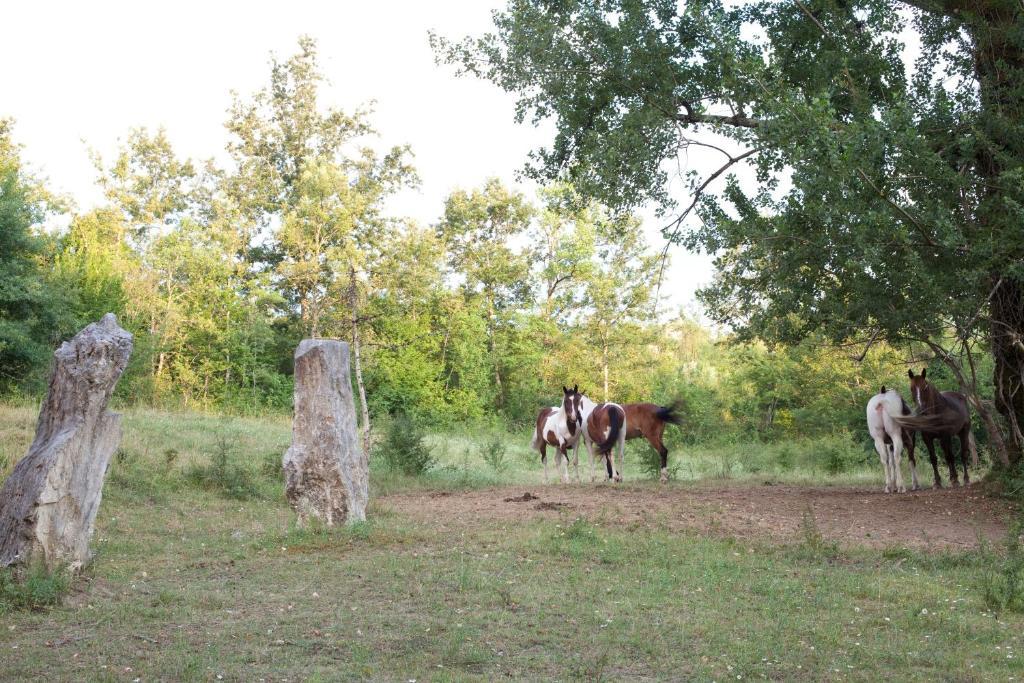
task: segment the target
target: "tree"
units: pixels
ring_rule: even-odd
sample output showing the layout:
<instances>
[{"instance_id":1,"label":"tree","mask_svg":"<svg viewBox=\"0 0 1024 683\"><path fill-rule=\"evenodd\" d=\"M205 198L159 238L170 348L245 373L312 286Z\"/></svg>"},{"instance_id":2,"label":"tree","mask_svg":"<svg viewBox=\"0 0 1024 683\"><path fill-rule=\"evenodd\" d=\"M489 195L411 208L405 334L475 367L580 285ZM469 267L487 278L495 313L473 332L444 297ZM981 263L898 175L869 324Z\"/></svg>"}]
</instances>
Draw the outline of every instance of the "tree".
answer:
<instances>
[{"instance_id":1,"label":"tree","mask_svg":"<svg viewBox=\"0 0 1024 683\"><path fill-rule=\"evenodd\" d=\"M480 304L486 324L488 351L492 359L496 406L502 406L504 394L502 359L504 334L508 332L515 312L525 306L530 298L529 261L525 254L513 247L515 239L525 234L534 212L533 208L521 194L508 190L496 179L489 179L482 189L470 191L458 190L446 199L444 216L437 230L447 246L449 272L463 276L462 288L466 301Z\"/></svg>"},{"instance_id":2,"label":"tree","mask_svg":"<svg viewBox=\"0 0 1024 683\"><path fill-rule=\"evenodd\" d=\"M643 323L656 320L656 293L655 288L659 260L657 255L649 254L637 218L628 215L617 217L606 214L596 221L596 256L591 273L584 286L584 303L586 312L580 324L583 332L596 336L600 359L603 400L611 400L609 375L613 361L618 375L625 375L630 364L624 350L639 349L652 341L652 327Z\"/></svg>"},{"instance_id":3,"label":"tree","mask_svg":"<svg viewBox=\"0 0 1024 683\"><path fill-rule=\"evenodd\" d=\"M994 354L995 405L1009 427L1005 446L995 445L1004 462L1019 458L1024 446L1024 302L1024 121L1024 34L1019 29L1024 8L1008 0L804 0L791 3L651 0L565 1L513 0L495 16L495 33L456 43L433 37L441 57L520 95L518 118L554 119L558 131L551 146L534 154L530 173L540 179L568 177L581 192L621 208L653 200L675 217L665 231L669 238L716 254L719 277L702 295L713 317L753 336L792 341L822 330L832 341L863 338L864 342L918 340L949 363L992 431L994 421L978 394L974 367L975 341L982 340ZM722 154L722 164L705 176L689 174L690 196L681 207L669 194L667 161L698 146ZM915 32L922 48L913 66L904 64L903 31ZM755 171L757 190L747 191L732 172L746 163ZM955 350L940 342L951 331ZM696 228L687 220L696 212L702 220Z\"/></svg>"},{"instance_id":4,"label":"tree","mask_svg":"<svg viewBox=\"0 0 1024 683\"><path fill-rule=\"evenodd\" d=\"M52 198L39 181L25 171L19 157L19 150L11 138L12 121L0 118L0 388L9 389L22 384L47 367L52 348L62 336L73 329L77 321L69 313L71 301L65 290L47 276L43 268L48 244L34 229L51 209Z\"/></svg>"},{"instance_id":5,"label":"tree","mask_svg":"<svg viewBox=\"0 0 1024 683\"><path fill-rule=\"evenodd\" d=\"M375 133L368 120L370 111L359 110L351 114L335 109L321 110L320 87L324 79L318 64L316 42L305 36L299 40L299 52L283 62L272 58L270 84L246 100L235 98L226 127L233 137L229 147L235 167L223 178L224 208L236 226L241 254L253 276L261 272L273 272L280 276L279 287L288 307L287 314L296 318L302 334L315 337L323 333L322 320L338 302L349 305L350 313L342 327L335 326L333 333L349 335L353 346L354 372L362 409L364 449L369 447L370 425L362 369L362 327L366 321L359 316L360 287L365 285L382 246L394 232L392 222L383 218L383 201L393 193L418 182L404 146L394 146L379 156L364 140Z\"/></svg>"}]
</instances>

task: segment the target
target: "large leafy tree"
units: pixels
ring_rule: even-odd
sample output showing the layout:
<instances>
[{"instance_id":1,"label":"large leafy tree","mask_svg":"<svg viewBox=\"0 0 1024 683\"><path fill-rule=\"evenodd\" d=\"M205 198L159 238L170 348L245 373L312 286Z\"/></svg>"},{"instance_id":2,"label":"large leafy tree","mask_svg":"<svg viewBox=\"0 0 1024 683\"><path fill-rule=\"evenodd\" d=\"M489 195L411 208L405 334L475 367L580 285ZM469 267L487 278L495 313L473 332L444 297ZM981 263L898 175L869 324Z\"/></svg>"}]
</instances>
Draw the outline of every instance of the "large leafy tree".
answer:
<instances>
[{"instance_id":1,"label":"large leafy tree","mask_svg":"<svg viewBox=\"0 0 1024 683\"><path fill-rule=\"evenodd\" d=\"M653 200L674 219L665 230L668 237L716 254L719 278L702 294L713 316L749 334L789 341L820 331L832 339L920 340L950 364L992 428L990 412L977 398L973 344L980 339L994 354L995 403L1007 426L1005 443L994 444L1004 460L1019 457L1024 443L1024 136L1020 110L1024 93L1024 7L1010 0L810 0L729 3L718 0L513 0L496 16L494 33L456 43L434 38L440 56L519 95L519 119L553 119L558 130L551 145L535 154L530 172L540 179L569 177L580 191L622 208ZM688 174L690 193L681 203L670 192L669 177L681 152L700 147L721 153L721 163L705 174ZM753 189L729 174L748 164L757 178ZM920 46L912 60L904 44L910 39Z\"/></svg>"},{"instance_id":2,"label":"large leafy tree","mask_svg":"<svg viewBox=\"0 0 1024 683\"><path fill-rule=\"evenodd\" d=\"M20 162L19 147L12 141L10 120L0 119L0 388L8 389L25 384L46 368L52 346L76 324L69 311L71 301L66 291L46 275L44 264L48 243L35 229L48 212L52 199L40 182L29 174Z\"/></svg>"},{"instance_id":3,"label":"large leafy tree","mask_svg":"<svg viewBox=\"0 0 1024 683\"><path fill-rule=\"evenodd\" d=\"M460 285L467 302L478 307L485 321L488 349L492 359L495 402L500 407L503 402L507 373L502 361L515 316L530 300L529 259L522 249L516 249L515 241L525 235L535 211L524 196L508 189L498 179L489 179L481 189L455 191L446 200L443 218L437 231L445 243L449 269L454 281L461 279Z\"/></svg>"}]
</instances>

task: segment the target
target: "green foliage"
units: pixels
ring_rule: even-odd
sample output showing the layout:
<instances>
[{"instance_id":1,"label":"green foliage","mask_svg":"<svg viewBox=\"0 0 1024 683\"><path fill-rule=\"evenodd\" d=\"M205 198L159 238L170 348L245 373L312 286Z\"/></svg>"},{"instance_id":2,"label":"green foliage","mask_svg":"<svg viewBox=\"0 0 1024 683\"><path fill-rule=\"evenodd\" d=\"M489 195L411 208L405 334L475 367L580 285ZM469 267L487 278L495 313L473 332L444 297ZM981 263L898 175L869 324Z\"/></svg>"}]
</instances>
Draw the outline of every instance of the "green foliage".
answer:
<instances>
[{"instance_id":1,"label":"green foliage","mask_svg":"<svg viewBox=\"0 0 1024 683\"><path fill-rule=\"evenodd\" d=\"M1010 424L1024 423L1024 357L1015 346L1024 330L1024 149L1024 34L1019 30L1024 8L1002 0L913 2L886 0L861 3L677 3L663 1L512 0L494 16L493 32L456 42L432 36L437 56L516 95L518 121L551 121L556 134L548 146L536 152L527 174L542 182L569 180L582 195L624 210L652 201L676 217L665 232L670 239L716 255L716 278L700 295L710 317L748 337L793 343L819 334L835 342L879 340L940 343L948 332L965 352L978 341L991 347L1000 386L994 397L996 408ZM721 157L709 168L686 172L686 189L676 195L669 174L697 146ZM971 362L947 358L965 374L964 387L980 396ZM1024 446L1016 429L1003 435L1017 454ZM906 43L920 46L914 62Z\"/></svg>"},{"instance_id":2,"label":"green foliage","mask_svg":"<svg viewBox=\"0 0 1024 683\"><path fill-rule=\"evenodd\" d=\"M490 437L479 445L479 451L482 458L487 465L497 474L503 473L509 466L506 456L507 448L506 444L507 436L499 433L495 433Z\"/></svg>"},{"instance_id":3,"label":"green foliage","mask_svg":"<svg viewBox=\"0 0 1024 683\"><path fill-rule=\"evenodd\" d=\"M70 586L70 578L66 571L60 570L49 572L40 564L18 572L10 568L0 569L0 614L13 610L41 610L47 607L58 605Z\"/></svg>"},{"instance_id":4,"label":"green foliage","mask_svg":"<svg viewBox=\"0 0 1024 683\"><path fill-rule=\"evenodd\" d=\"M392 418L387 425L384 438L376 450L391 469L410 476L417 476L426 473L435 462L429 447L425 442L425 434L421 427L408 415L401 413Z\"/></svg>"},{"instance_id":5,"label":"green foliage","mask_svg":"<svg viewBox=\"0 0 1024 683\"><path fill-rule=\"evenodd\" d=\"M223 432L216 436L213 449L208 463L194 465L187 471L186 478L195 485L218 493L228 498L238 500L247 500L257 497L260 492L253 473L250 468L239 462L234 453L234 443L235 435Z\"/></svg>"},{"instance_id":6,"label":"green foliage","mask_svg":"<svg viewBox=\"0 0 1024 683\"><path fill-rule=\"evenodd\" d=\"M47 276L45 259L52 246L44 237L36 234L35 228L51 210L45 189L21 165L18 148L11 139L11 121L0 118L0 392L8 392L16 388L37 388L44 383L44 373L49 364L52 346L75 326L75 320L69 316L67 292Z\"/></svg>"},{"instance_id":7,"label":"green foliage","mask_svg":"<svg viewBox=\"0 0 1024 683\"><path fill-rule=\"evenodd\" d=\"M1024 612L1024 551L1021 544L1021 536L1024 531L1024 521L1019 519L1010 525L1002 552L997 554L992 552L987 545L981 545L982 565L980 581L986 605L995 612Z\"/></svg>"}]
</instances>

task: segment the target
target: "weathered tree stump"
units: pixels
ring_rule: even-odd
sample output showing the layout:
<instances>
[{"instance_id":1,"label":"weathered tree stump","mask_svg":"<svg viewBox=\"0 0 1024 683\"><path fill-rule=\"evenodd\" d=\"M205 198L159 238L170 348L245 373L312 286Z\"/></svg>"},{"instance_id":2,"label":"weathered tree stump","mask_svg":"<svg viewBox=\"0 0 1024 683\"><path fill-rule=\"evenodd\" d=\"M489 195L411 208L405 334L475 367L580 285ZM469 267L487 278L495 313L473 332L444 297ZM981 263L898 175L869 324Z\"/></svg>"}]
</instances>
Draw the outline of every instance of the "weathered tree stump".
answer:
<instances>
[{"instance_id":1,"label":"weathered tree stump","mask_svg":"<svg viewBox=\"0 0 1024 683\"><path fill-rule=\"evenodd\" d=\"M0 490L0 566L23 565L42 561L50 571L62 566L75 572L90 559L89 545L102 495L102 488L110 459L121 439L120 415L107 411L108 402L132 352L132 335L119 326L114 314L107 314L97 323L90 324L55 352L55 363L49 382L48 395L40 413L34 440L26 455L16 466Z\"/></svg>"},{"instance_id":2,"label":"weathered tree stump","mask_svg":"<svg viewBox=\"0 0 1024 683\"><path fill-rule=\"evenodd\" d=\"M295 372L293 441L283 458L287 500L298 515L300 526L313 517L328 526L365 520L365 510L368 498L368 461L359 444L349 368L349 349L347 343L333 340L308 339L301 342L295 353Z\"/></svg>"}]
</instances>

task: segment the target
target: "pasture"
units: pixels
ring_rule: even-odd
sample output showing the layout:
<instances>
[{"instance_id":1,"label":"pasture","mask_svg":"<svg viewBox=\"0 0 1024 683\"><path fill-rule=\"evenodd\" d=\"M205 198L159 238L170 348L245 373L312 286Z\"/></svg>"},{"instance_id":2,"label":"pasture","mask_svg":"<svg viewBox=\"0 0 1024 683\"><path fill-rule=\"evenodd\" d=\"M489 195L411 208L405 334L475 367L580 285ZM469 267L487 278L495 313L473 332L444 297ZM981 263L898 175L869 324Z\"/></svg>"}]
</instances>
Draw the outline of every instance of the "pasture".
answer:
<instances>
[{"instance_id":1,"label":"pasture","mask_svg":"<svg viewBox=\"0 0 1024 683\"><path fill-rule=\"evenodd\" d=\"M529 435L481 431L430 435L434 466L424 477L401 476L373 460L369 522L343 530L297 530L283 496L278 463L291 438L288 417L246 419L132 409L125 414L123 446L111 466L94 539L95 559L59 604L26 611L0 601L0 663L6 680L471 680L760 679L811 680L1015 680L1024 674L1020 653L1023 616L1012 608L1022 559L1004 541L1018 510L980 485L965 489L884 495L880 464L838 440L770 446L742 443L696 449L672 448L673 481L661 485L640 467L644 448L629 446L623 484L542 485L540 464L528 448ZM36 409L3 405L0 409L0 473L5 474L31 441Z\"/></svg>"}]
</instances>

